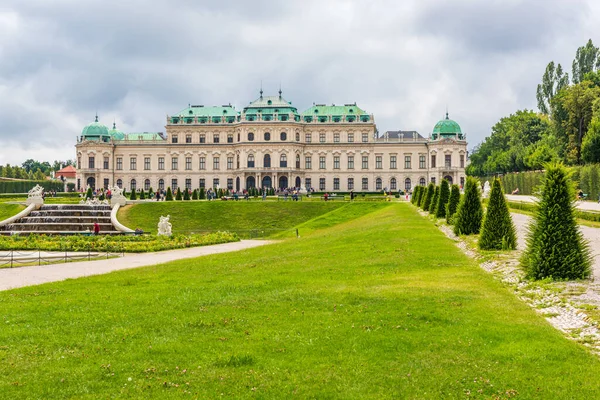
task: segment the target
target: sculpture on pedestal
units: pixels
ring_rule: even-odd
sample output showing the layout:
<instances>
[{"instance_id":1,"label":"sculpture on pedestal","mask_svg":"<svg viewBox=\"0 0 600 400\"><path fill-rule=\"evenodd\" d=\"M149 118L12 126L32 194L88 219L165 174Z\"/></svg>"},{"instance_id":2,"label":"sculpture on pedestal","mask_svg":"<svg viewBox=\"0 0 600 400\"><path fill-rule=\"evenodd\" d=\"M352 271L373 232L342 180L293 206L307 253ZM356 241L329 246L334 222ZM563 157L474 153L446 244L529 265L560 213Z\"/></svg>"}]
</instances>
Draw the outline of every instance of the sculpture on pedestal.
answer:
<instances>
[{"instance_id":1,"label":"sculpture on pedestal","mask_svg":"<svg viewBox=\"0 0 600 400\"><path fill-rule=\"evenodd\" d=\"M172 225L169 221L170 217L170 215L165 216L167 217L161 216L158 225L158 235L172 236Z\"/></svg>"}]
</instances>

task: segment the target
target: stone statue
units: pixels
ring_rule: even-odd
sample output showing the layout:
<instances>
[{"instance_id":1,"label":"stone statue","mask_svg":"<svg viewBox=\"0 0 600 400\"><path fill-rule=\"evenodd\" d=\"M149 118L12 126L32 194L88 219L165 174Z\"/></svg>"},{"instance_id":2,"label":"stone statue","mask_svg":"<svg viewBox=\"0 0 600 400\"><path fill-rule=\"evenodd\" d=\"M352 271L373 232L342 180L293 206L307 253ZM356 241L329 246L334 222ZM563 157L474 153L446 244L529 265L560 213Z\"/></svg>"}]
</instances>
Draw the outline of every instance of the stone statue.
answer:
<instances>
[{"instance_id":1,"label":"stone statue","mask_svg":"<svg viewBox=\"0 0 600 400\"><path fill-rule=\"evenodd\" d=\"M113 207L117 204L121 206L125 206L127 201L127 200L123 194L123 189L122 189L115 185L116 186L114 186L110 188L111 192L111 197L110 202Z\"/></svg>"},{"instance_id":2,"label":"stone statue","mask_svg":"<svg viewBox=\"0 0 600 400\"><path fill-rule=\"evenodd\" d=\"M171 236L172 234L172 225L169 221L170 217L170 215L165 216L167 217L161 216L158 225L158 235L162 235Z\"/></svg>"},{"instance_id":3,"label":"stone statue","mask_svg":"<svg viewBox=\"0 0 600 400\"><path fill-rule=\"evenodd\" d=\"M490 190L490 185L489 181L486 181L484 185L483 192L483 197L486 198L489 196Z\"/></svg>"},{"instance_id":4,"label":"stone statue","mask_svg":"<svg viewBox=\"0 0 600 400\"><path fill-rule=\"evenodd\" d=\"M42 205L44 202L43 195L44 189L41 185L37 185L31 189L28 193L28 198L26 202L27 205L34 204Z\"/></svg>"}]
</instances>

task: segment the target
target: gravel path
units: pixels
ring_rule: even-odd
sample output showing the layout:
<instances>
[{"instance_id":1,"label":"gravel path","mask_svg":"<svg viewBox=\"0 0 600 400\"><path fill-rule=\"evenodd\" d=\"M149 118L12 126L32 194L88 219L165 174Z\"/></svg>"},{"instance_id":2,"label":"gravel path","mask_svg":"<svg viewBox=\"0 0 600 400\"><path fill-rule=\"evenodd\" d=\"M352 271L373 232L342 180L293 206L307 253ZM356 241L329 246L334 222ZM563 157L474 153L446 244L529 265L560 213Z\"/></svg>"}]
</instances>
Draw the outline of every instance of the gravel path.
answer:
<instances>
[{"instance_id":1,"label":"gravel path","mask_svg":"<svg viewBox=\"0 0 600 400\"><path fill-rule=\"evenodd\" d=\"M600 281L600 228L589 227L580 225L580 229L587 240L589 241L594 259L593 266L593 280ZM525 250L525 242L527 227L531 221L531 217L523 214L515 213L511 213L511 215L517 231L518 250Z\"/></svg>"},{"instance_id":2,"label":"gravel path","mask_svg":"<svg viewBox=\"0 0 600 400\"><path fill-rule=\"evenodd\" d=\"M236 251L269 244L274 242L265 240L241 240L243 241L206 246L157 252L149 253L126 254L122 257L105 260L89 261L46 265L16 268L8 268L0 269L0 291L68 279L108 273L114 271L141 267L159 264L177 260L197 257L214 254Z\"/></svg>"}]
</instances>

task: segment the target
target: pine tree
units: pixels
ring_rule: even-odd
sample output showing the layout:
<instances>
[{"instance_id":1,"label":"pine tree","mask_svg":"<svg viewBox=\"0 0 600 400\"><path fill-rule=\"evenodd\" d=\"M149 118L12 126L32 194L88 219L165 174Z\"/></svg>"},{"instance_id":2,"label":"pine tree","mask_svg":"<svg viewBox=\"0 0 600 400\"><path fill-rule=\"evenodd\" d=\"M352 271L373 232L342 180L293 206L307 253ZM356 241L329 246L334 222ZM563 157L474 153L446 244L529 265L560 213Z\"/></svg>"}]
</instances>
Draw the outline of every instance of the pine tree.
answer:
<instances>
[{"instance_id":1,"label":"pine tree","mask_svg":"<svg viewBox=\"0 0 600 400\"><path fill-rule=\"evenodd\" d=\"M467 181L465 187L465 192L459 204L458 209L454 218L454 232L456 235L465 234L463 235L478 234L480 231L483 213L480 197L479 186L479 182L475 178L467 177Z\"/></svg>"},{"instance_id":2,"label":"pine tree","mask_svg":"<svg viewBox=\"0 0 600 400\"><path fill-rule=\"evenodd\" d=\"M148 191L148 196L146 196L150 199L154 198L155 195L151 186Z\"/></svg>"},{"instance_id":3,"label":"pine tree","mask_svg":"<svg viewBox=\"0 0 600 400\"><path fill-rule=\"evenodd\" d=\"M516 247L516 237L515 230L509 210L504 195L500 179L496 178L493 181L487 209L482 225L481 233L478 244L480 249L485 250L514 250Z\"/></svg>"},{"instance_id":4,"label":"pine tree","mask_svg":"<svg viewBox=\"0 0 600 400\"><path fill-rule=\"evenodd\" d=\"M590 276L592 260L588 242L584 240L583 236L575 220L575 207L573 201L574 195L569 175L565 167L560 164L548 164L546 168L546 174L543 180L541 197L527 236L527 247L521 259L521 263L526 272L527 277L534 279L543 279L549 277L556 280L564 280L583 279Z\"/></svg>"},{"instance_id":5,"label":"pine tree","mask_svg":"<svg viewBox=\"0 0 600 400\"><path fill-rule=\"evenodd\" d=\"M165 201L173 201L173 196L172 191L170 185L167 189L167 192L165 197Z\"/></svg>"},{"instance_id":6,"label":"pine tree","mask_svg":"<svg viewBox=\"0 0 600 400\"><path fill-rule=\"evenodd\" d=\"M192 200L198 200L198 191L199 190L195 189L194 190L192 193Z\"/></svg>"},{"instance_id":7,"label":"pine tree","mask_svg":"<svg viewBox=\"0 0 600 400\"><path fill-rule=\"evenodd\" d=\"M449 200L450 193L449 184L447 180L443 179L440 186L440 192L437 203L435 214L436 218L445 218L446 214L447 204Z\"/></svg>"},{"instance_id":8,"label":"pine tree","mask_svg":"<svg viewBox=\"0 0 600 400\"><path fill-rule=\"evenodd\" d=\"M423 211L428 211L431 201L435 191L435 185L431 182L427 187L424 198L423 199L421 207L422 207Z\"/></svg>"},{"instance_id":9,"label":"pine tree","mask_svg":"<svg viewBox=\"0 0 600 400\"><path fill-rule=\"evenodd\" d=\"M91 188L92 187L88 187L86 194L86 199L92 199L93 197L93 192Z\"/></svg>"},{"instance_id":10,"label":"pine tree","mask_svg":"<svg viewBox=\"0 0 600 400\"><path fill-rule=\"evenodd\" d=\"M183 201L184 200L190 200L190 196L189 191L187 188L184 191Z\"/></svg>"},{"instance_id":11,"label":"pine tree","mask_svg":"<svg viewBox=\"0 0 600 400\"><path fill-rule=\"evenodd\" d=\"M200 187L199 195L199 199L202 200L206 199L206 191L204 187L202 187L201 189Z\"/></svg>"},{"instance_id":12,"label":"pine tree","mask_svg":"<svg viewBox=\"0 0 600 400\"><path fill-rule=\"evenodd\" d=\"M140 190L140 197L139 195L140 200L144 200L146 198L145 193L143 188L141 189Z\"/></svg>"},{"instance_id":13,"label":"pine tree","mask_svg":"<svg viewBox=\"0 0 600 400\"><path fill-rule=\"evenodd\" d=\"M421 191L421 186L417 186L413 192L411 199L411 203L414 204L418 204L417 201L419 197L419 195Z\"/></svg>"},{"instance_id":14,"label":"pine tree","mask_svg":"<svg viewBox=\"0 0 600 400\"><path fill-rule=\"evenodd\" d=\"M447 206L446 216L446 220L448 224L453 224L453 218L457 210L460 199L460 190L459 185L453 184L451 190L450 197Z\"/></svg>"},{"instance_id":15,"label":"pine tree","mask_svg":"<svg viewBox=\"0 0 600 400\"><path fill-rule=\"evenodd\" d=\"M183 200L182 199L182 196L180 188L178 187L176 191L176 194L175 199L179 201Z\"/></svg>"},{"instance_id":16,"label":"pine tree","mask_svg":"<svg viewBox=\"0 0 600 400\"><path fill-rule=\"evenodd\" d=\"M435 211L437 203L437 201L439 197L440 188L439 186L435 186L434 193L428 210L430 214L431 214L435 215Z\"/></svg>"},{"instance_id":17,"label":"pine tree","mask_svg":"<svg viewBox=\"0 0 600 400\"><path fill-rule=\"evenodd\" d=\"M132 189L130 196L130 200L137 200L136 190L134 189Z\"/></svg>"}]
</instances>

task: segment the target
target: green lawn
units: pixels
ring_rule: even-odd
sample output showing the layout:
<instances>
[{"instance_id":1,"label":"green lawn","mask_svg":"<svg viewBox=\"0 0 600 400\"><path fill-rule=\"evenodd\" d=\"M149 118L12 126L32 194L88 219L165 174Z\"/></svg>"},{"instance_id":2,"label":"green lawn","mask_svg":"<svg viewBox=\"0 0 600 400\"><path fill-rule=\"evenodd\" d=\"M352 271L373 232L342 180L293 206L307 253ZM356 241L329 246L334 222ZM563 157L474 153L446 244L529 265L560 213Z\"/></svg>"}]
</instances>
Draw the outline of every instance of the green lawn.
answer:
<instances>
[{"instance_id":1,"label":"green lawn","mask_svg":"<svg viewBox=\"0 0 600 400\"><path fill-rule=\"evenodd\" d=\"M145 231L156 232L159 217L169 214L174 233L184 233L225 230L238 233L241 237L256 236L268 236L272 234L279 234L283 231L290 233L293 227L321 215L350 204L342 202L288 202L259 201L235 201L152 202L126 206L119 211L118 217L120 222L133 229L139 227Z\"/></svg>"},{"instance_id":2,"label":"green lawn","mask_svg":"<svg viewBox=\"0 0 600 400\"><path fill-rule=\"evenodd\" d=\"M24 206L16 204L10 204L0 203L0 221L2 221L13 216L17 214L25 208Z\"/></svg>"},{"instance_id":3,"label":"green lawn","mask_svg":"<svg viewBox=\"0 0 600 400\"><path fill-rule=\"evenodd\" d=\"M407 203L395 203L365 216L325 229L327 216L313 219L314 226L303 236L260 248L4 292L0 292L0 398L343 398L398 398L421 399L460 398L597 399L600 361L581 345L568 340L496 280L463 255L428 219L420 217Z\"/></svg>"}]
</instances>

